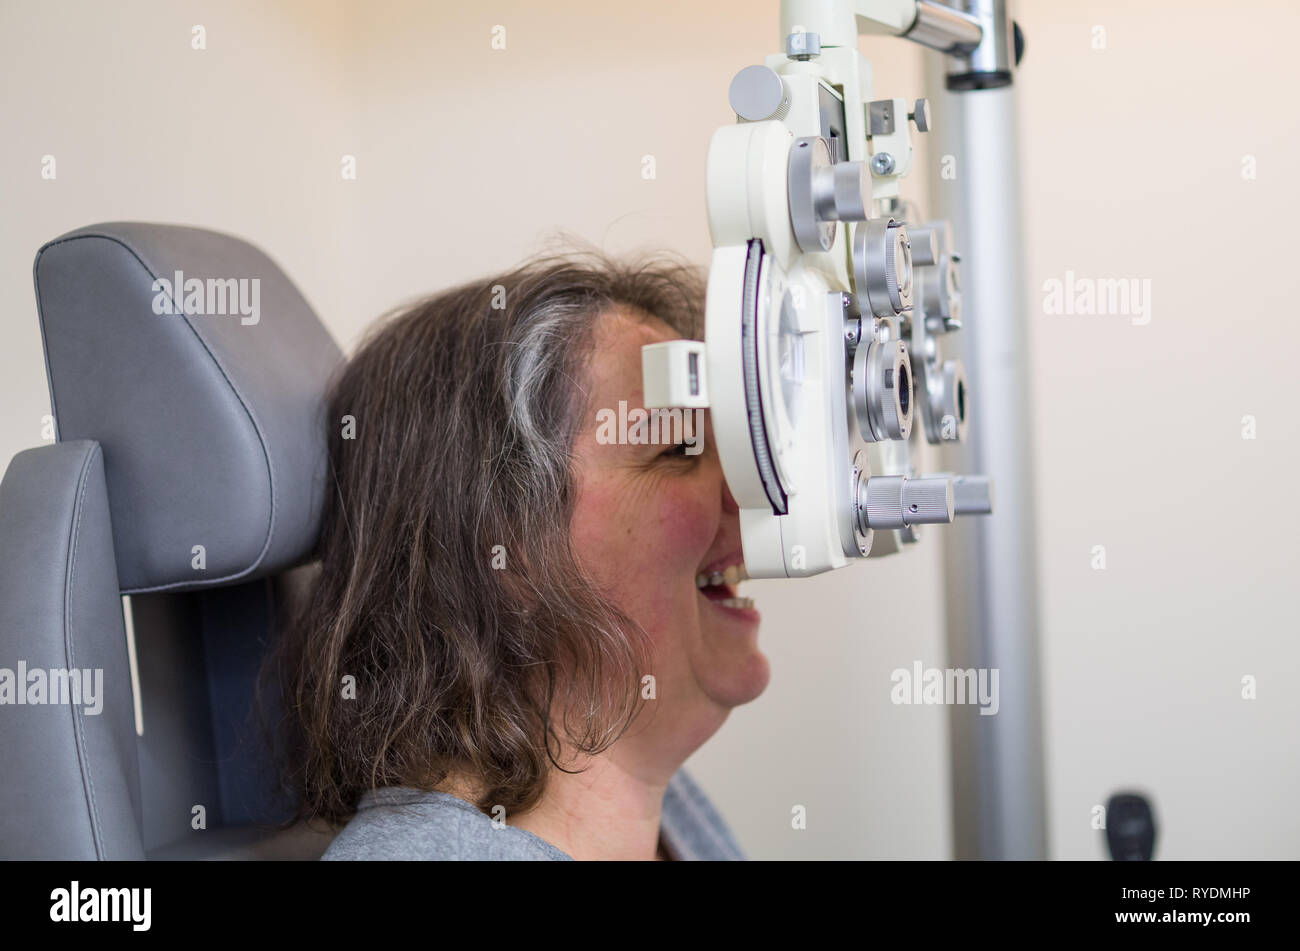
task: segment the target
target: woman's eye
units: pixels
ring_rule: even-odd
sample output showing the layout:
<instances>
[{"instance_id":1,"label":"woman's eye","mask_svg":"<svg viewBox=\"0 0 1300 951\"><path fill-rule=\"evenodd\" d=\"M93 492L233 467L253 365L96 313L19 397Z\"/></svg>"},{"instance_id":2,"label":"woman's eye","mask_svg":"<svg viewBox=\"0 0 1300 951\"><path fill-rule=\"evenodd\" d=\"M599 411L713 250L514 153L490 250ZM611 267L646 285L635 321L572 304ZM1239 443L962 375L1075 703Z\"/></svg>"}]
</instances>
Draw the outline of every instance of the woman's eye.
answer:
<instances>
[{"instance_id":1,"label":"woman's eye","mask_svg":"<svg viewBox=\"0 0 1300 951\"><path fill-rule=\"evenodd\" d=\"M674 458L688 458L687 447L685 441L671 446L660 454L661 457Z\"/></svg>"}]
</instances>

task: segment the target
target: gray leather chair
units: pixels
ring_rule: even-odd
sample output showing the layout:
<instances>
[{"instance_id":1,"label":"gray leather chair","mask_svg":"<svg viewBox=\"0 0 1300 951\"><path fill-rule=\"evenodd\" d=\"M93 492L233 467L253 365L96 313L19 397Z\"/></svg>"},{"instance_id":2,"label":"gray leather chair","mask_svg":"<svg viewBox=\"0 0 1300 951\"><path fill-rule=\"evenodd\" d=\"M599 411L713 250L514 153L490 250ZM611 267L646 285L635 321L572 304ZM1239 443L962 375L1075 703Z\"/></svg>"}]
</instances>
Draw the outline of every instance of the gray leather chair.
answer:
<instances>
[{"instance_id":1,"label":"gray leather chair","mask_svg":"<svg viewBox=\"0 0 1300 951\"><path fill-rule=\"evenodd\" d=\"M257 713L254 692L269 638L314 546L326 478L324 392L342 354L300 293L271 259L243 240L199 229L142 223L110 223L79 229L47 243L37 254L33 275L58 442L15 455L0 484L0 669L102 670L101 710L85 702L0 704L0 858L84 859L318 857L331 836L303 828L277 829L293 810L277 781L273 691ZM176 272L203 282L202 314L185 314L179 288L169 301L159 278L174 282ZM245 313L220 296L236 290L246 280ZM32 681L9 685L34 700Z\"/></svg>"}]
</instances>

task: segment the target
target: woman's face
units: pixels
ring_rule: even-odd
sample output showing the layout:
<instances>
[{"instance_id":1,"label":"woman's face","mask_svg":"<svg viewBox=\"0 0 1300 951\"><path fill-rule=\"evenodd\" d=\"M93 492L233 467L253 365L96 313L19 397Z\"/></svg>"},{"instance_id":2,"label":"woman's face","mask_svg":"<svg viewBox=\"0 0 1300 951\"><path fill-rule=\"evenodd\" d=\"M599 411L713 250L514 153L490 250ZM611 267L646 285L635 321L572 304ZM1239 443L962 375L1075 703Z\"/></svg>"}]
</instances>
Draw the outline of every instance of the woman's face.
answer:
<instances>
[{"instance_id":1,"label":"woman's face","mask_svg":"<svg viewBox=\"0 0 1300 951\"><path fill-rule=\"evenodd\" d=\"M642 672L655 677L655 705L642 741L698 746L722 724L731 708L756 698L767 685L770 673L767 659L758 647L759 614L755 610L720 603L735 592L735 586L700 589L698 577L743 564L738 509L724 481L707 411L696 411L703 420L703 433L691 425L692 411L685 411L687 447L699 452L686 453L681 445L610 443L622 405L634 424L634 409L643 409L641 346L681 337L662 321L618 309L607 311L599 320L586 382L588 410L575 443L577 498L571 531L579 560L621 608L645 629L654 645L653 669Z\"/></svg>"}]
</instances>

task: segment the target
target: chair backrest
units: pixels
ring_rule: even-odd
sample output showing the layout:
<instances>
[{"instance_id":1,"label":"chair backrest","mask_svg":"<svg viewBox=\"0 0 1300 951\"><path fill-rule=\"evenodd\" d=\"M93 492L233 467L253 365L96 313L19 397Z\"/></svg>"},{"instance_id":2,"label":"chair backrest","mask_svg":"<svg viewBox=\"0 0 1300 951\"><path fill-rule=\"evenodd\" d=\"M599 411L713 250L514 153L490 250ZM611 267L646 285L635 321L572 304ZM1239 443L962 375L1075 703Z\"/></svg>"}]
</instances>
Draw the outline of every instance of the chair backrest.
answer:
<instances>
[{"instance_id":1,"label":"chair backrest","mask_svg":"<svg viewBox=\"0 0 1300 951\"><path fill-rule=\"evenodd\" d=\"M264 253L240 239L200 229L143 223L111 223L79 229L47 243L37 254L34 274L57 442L15 455L0 486L0 764L0 858L316 857L329 835L275 829L291 810L277 783L273 690L255 710L256 677L288 593L314 548L327 477L324 392L342 357L338 347L290 280Z\"/></svg>"}]
</instances>

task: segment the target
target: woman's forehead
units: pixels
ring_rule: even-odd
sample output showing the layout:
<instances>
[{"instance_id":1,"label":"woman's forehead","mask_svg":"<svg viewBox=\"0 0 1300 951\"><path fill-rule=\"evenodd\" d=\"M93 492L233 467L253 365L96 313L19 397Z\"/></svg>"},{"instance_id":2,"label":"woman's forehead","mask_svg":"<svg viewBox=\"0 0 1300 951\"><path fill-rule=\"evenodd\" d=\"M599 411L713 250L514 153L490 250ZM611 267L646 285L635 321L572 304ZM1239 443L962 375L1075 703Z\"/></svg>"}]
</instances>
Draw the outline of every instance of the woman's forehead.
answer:
<instances>
[{"instance_id":1,"label":"woman's forehead","mask_svg":"<svg viewBox=\"0 0 1300 951\"><path fill-rule=\"evenodd\" d=\"M641 346L673 339L679 337L669 325L657 317L628 308L612 308L602 313L597 323L592 356L588 366L588 391L598 400L604 395L613 395L617 398L639 400L642 393Z\"/></svg>"},{"instance_id":2,"label":"woman's forehead","mask_svg":"<svg viewBox=\"0 0 1300 951\"><path fill-rule=\"evenodd\" d=\"M607 339L619 338L629 346L638 346L645 343L653 343L677 338L681 336L664 320L658 316L625 304L615 304L602 311L597 321L597 336L605 335Z\"/></svg>"}]
</instances>

